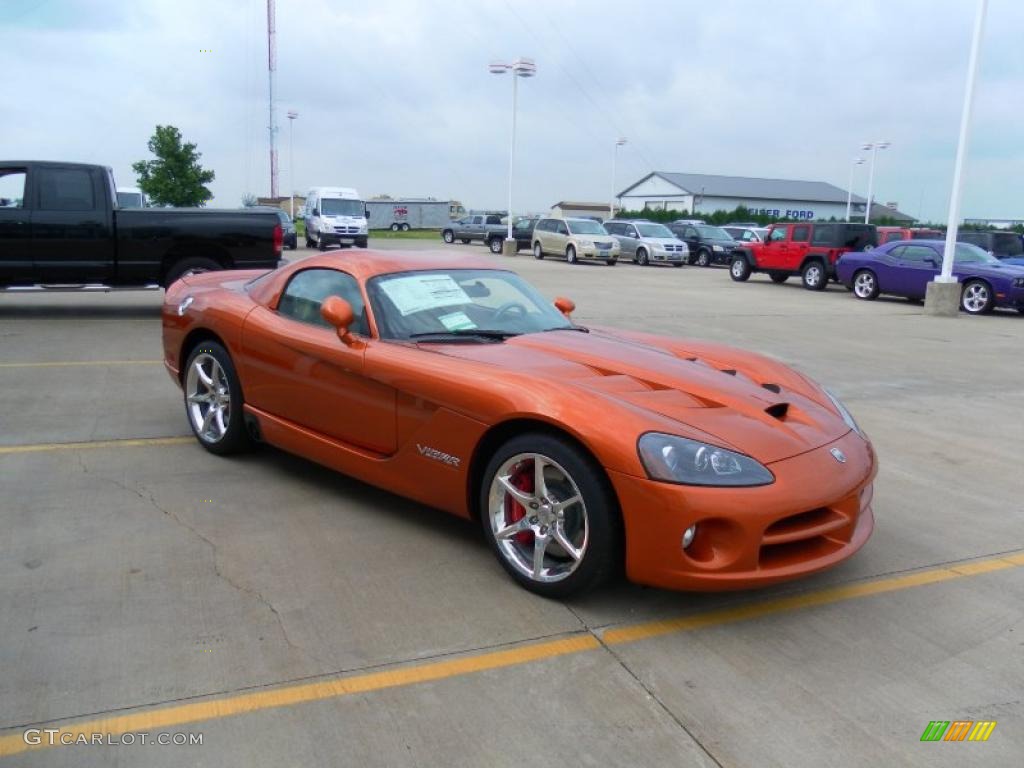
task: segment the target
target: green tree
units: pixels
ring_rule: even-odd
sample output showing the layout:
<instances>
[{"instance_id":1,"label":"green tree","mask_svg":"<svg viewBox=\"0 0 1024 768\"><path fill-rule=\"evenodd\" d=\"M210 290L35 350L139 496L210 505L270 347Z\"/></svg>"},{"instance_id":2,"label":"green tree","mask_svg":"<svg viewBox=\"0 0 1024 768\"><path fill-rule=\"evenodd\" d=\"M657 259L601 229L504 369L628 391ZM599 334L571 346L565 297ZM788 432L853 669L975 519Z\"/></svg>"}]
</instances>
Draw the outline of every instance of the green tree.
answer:
<instances>
[{"instance_id":1,"label":"green tree","mask_svg":"<svg viewBox=\"0 0 1024 768\"><path fill-rule=\"evenodd\" d=\"M175 126L158 126L148 143L148 149L157 159L134 162L132 167L138 176L138 185L153 204L180 207L201 206L212 197L211 192L205 185L213 181L215 177L214 171L203 169L199 162L200 156L194 143L183 143L180 131Z\"/></svg>"},{"instance_id":2,"label":"green tree","mask_svg":"<svg viewBox=\"0 0 1024 768\"><path fill-rule=\"evenodd\" d=\"M258 200L257 196L251 193L245 193L242 198L242 206L247 208L254 207L258 204Z\"/></svg>"}]
</instances>

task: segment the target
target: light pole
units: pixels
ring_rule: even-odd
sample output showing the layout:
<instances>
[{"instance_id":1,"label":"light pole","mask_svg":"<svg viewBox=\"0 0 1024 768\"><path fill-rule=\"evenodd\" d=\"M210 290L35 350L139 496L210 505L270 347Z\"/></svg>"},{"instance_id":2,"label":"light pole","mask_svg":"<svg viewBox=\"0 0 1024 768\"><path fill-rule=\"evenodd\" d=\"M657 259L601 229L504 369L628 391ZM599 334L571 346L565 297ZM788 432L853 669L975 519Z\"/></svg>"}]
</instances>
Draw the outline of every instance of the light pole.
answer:
<instances>
[{"instance_id":1,"label":"light pole","mask_svg":"<svg viewBox=\"0 0 1024 768\"><path fill-rule=\"evenodd\" d=\"M853 177L856 166L863 164L865 162L864 158L856 157L851 163L849 174L848 193L846 208L846 222L850 222L851 214Z\"/></svg>"},{"instance_id":2,"label":"light pole","mask_svg":"<svg viewBox=\"0 0 1024 768\"><path fill-rule=\"evenodd\" d=\"M291 218L294 220L295 215L294 206L294 163L293 140L293 132L294 122L299 116L297 111L288 111L287 115L289 122L289 176Z\"/></svg>"},{"instance_id":3,"label":"light pole","mask_svg":"<svg viewBox=\"0 0 1024 768\"><path fill-rule=\"evenodd\" d=\"M879 149L884 150L890 146L890 142L886 141L877 141L879 142L867 143L862 146L862 150L871 152L871 157L869 167L869 179L864 223L869 223L873 196L873 179L876 154Z\"/></svg>"},{"instance_id":4,"label":"light pole","mask_svg":"<svg viewBox=\"0 0 1024 768\"><path fill-rule=\"evenodd\" d=\"M612 178L612 191L610 203L610 217L615 218L616 186L616 178L617 158L618 148L626 144L628 140L624 137L619 137L615 143L613 151Z\"/></svg>"},{"instance_id":5,"label":"light pole","mask_svg":"<svg viewBox=\"0 0 1024 768\"><path fill-rule=\"evenodd\" d=\"M492 74L501 75L509 72L513 73L512 82L512 112L508 184L507 237L503 246L503 254L508 255L514 255L516 251L513 233L512 201L513 197L513 168L515 148L517 104L517 85L518 79L531 77L536 74L536 66L533 60L521 57L510 63L494 61L490 63L489 70Z\"/></svg>"},{"instance_id":6,"label":"light pole","mask_svg":"<svg viewBox=\"0 0 1024 768\"><path fill-rule=\"evenodd\" d=\"M952 274L958 231L963 180L962 173L969 137L980 46L988 0L979 0L976 14L968 65L967 76L949 210L941 273L926 286L925 310L932 314L956 317L959 309L960 295L956 277Z\"/></svg>"}]
</instances>

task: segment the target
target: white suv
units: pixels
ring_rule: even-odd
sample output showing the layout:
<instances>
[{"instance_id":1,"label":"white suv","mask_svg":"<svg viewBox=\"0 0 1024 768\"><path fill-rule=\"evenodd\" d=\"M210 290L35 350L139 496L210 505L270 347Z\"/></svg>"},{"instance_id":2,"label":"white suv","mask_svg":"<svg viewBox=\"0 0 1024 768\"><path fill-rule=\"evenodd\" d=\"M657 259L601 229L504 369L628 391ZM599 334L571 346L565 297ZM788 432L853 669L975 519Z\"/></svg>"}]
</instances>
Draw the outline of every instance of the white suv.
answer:
<instances>
[{"instance_id":1,"label":"white suv","mask_svg":"<svg viewBox=\"0 0 1024 768\"><path fill-rule=\"evenodd\" d=\"M603 261L609 265L615 265L620 254L620 248L617 240L608 233L600 222L585 218L556 218L550 217L540 219L535 226L533 234L533 253L536 259L543 259L545 255L564 256L571 265L584 260Z\"/></svg>"}]
</instances>

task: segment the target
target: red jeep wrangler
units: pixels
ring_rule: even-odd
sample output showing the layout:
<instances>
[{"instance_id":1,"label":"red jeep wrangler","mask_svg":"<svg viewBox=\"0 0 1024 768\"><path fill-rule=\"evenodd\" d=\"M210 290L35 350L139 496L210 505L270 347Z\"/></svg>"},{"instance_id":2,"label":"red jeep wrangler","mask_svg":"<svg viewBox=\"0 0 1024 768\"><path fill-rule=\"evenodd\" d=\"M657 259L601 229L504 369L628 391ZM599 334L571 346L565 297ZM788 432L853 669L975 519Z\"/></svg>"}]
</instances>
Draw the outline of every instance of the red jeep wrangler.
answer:
<instances>
[{"instance_id":1,"label":"red jeep wrangler","mask_svg":"<svg viewBox=\"0 0 1024 768\"><path fill-rule=\"evenodd\" d=\"M733 251L730 269L732 280L744 282L755 272L766 272L774 283L784 283L790 276L800 275L805 288L812 290L825 290L829 279L835 279L835 263L842 254L848 251L867 250L877 245L877 231L875 225L855 224L840 222L800 222L771 225L762 243L745 243Z\"/></svg>"}]
</instances>

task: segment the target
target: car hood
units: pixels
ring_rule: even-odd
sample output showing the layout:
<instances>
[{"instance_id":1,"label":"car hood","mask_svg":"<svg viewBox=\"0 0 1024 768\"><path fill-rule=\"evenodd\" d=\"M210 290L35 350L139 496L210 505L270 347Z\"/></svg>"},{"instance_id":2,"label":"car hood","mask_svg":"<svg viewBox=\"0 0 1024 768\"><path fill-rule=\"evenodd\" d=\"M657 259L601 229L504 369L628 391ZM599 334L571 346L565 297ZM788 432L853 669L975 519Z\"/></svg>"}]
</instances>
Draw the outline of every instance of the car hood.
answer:
<instances>
[{"instance_id":1,"label":"car hood","mask_svg":"<svg viewBox=\"0 0 1024 768\"><path fill-rule=\"evenodd\" d=\"M644 243L664 246L665 245L679 245L681 241L675 237L644 237L639 240Z\"/></svg>"},{"instance_id":2,"label":"car hood","mask_svg":"<svg viewBox=\"0 0 1024 768\"><path fill-rule=\"evenodd\" d=\"M536 380L546 380L561 393L586 392L608 400L610 404L651 415L651 430L667 431L711 441L769 463L798 455L836 440L850 430L840 416L824 405L821 390L787 367L763 357L733 349L694 343L694 352L665 348L610 331L594 330L590 333L563 331L522 335L496 344L444 344L428 345L436 353L501 367ZM666 419L678 423L678 430L666 425Z\"/></svg>"},{"instance_id":3,"label":"car hood","mask_svg":"<svg viewBox=\"0 0 1024 768\"><path fill-rule=\"evenodd\" d=\"M1020 277L1024 277L1024 266L1003 263L997 264L984 264L977 263L971 264L954 265L954 271L964 274L966 274L1011 280Z\"/></svg>"}]
</instances>

